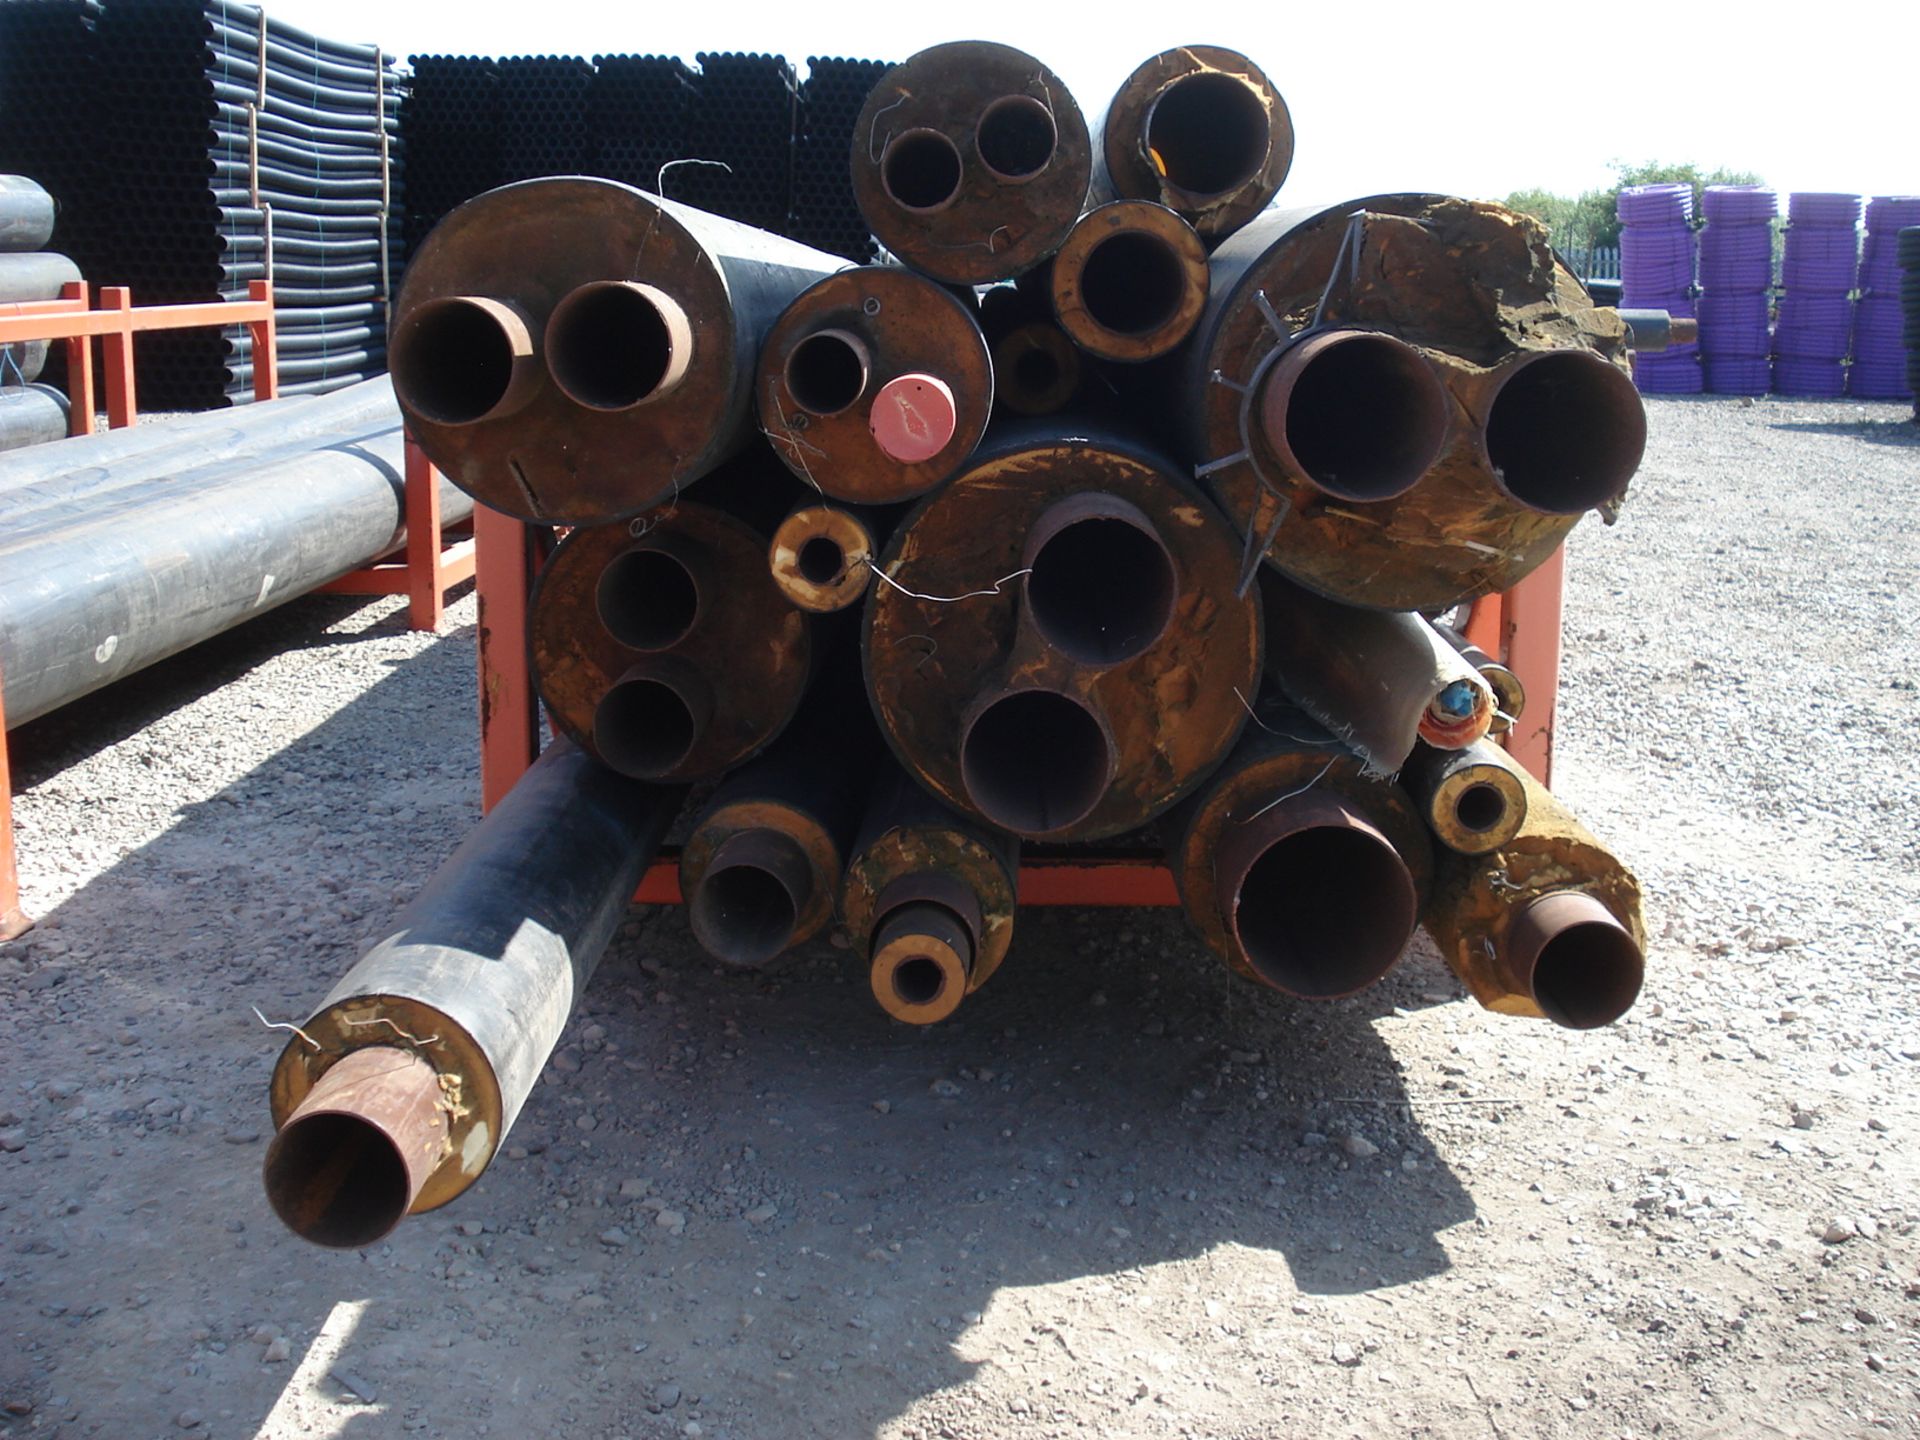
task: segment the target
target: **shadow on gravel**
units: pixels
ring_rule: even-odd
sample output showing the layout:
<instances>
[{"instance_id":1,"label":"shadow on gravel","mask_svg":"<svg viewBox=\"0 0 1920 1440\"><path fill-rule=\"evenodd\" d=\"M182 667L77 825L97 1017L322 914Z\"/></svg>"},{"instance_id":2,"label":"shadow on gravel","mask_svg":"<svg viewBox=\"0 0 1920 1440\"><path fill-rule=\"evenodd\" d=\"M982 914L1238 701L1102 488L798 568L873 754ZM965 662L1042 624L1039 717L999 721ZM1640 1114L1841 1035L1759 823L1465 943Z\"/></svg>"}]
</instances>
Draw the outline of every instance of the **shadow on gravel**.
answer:
<instances>
[{"instance_id":1,"label":"shadow on gravel","mask_svg":"<svg viewBox=\"0 0 1920 1440\"><path fill-rule=\"evenodd\" d=\"M1770 424L1769 428L1782 431L1838 435L1864 440L1870 443L1920 450L1920 427L1911 416L1897 419L1863 419L1848 421L1783 421Z\"/></svg>"},{"instance_id":2,"label":"shadow on gravel","mask_svg":"<svg viewBox=\"0 0 1920 1440\"><path fill-rule=\"evenodd\" d=\"M1128 1377L1177 1365L1184 1339L1214 1326L1299 1327L1295 1305L1407 1286L1450 1268L1441 1232L1475 1218L1474 1201L1410 1116L1408 1083L1378 1025L1452 983L1418 958L1356 1001L1294 1005L1234 979L1187 936L1177 912L1029 912L1004 970L947 1025L920 1031L884 1019L848 953L821 942L771 976L720 974L693 948L677 911L630 918L492 1172L448 1211L416 1218L366 1253L321 1252L285 1234L260 1196L268 1075L283 1035L262 1031L249 1006L276 1020L303 1016L474 822L473 733L467 724L426 739L421 717L455 713L471 683L468 647L442 644L409 662L81 891L18 947L0 981L0 1043L27 1099L24 1149L7 1161L5 1329L24 1338L0 1378L74 1433L141 1434L192 1410L217 1434L476 1434L672 1435L696 1415L712 1437L870 1434L990 1365L1026 1370L1036 1412L1056 1353ZM280 636L241 634L140 678L161 709L246 666ZM1088 1308L1085 1289L1128 1296L1143 1267L1184 1267L1186 1303ZM105 746L117 722L102 717L70 746ZM354 1403L334 1372L362 1381L374 1400ZM264 1358L274 1334L288 1339L286 1360Z\"/></svg>"},{"instance_id":3,"label":"shadow on gravel","mask_svg":"<svg viewBox=\"0 0 1920 1440\"><path fill-rule=\"evenodd\" d=\"M337 646L343 637L325 631L371 603L377 597L309 594L106 686L9 733L14 785L22 791L92 754L126 740L168 714L235 681L275 654ZM405 630L406 612L398 610L359 633L366 638ZM466 595L470 582L449 593L449 606Z\"/></svg>"}]
</instances>

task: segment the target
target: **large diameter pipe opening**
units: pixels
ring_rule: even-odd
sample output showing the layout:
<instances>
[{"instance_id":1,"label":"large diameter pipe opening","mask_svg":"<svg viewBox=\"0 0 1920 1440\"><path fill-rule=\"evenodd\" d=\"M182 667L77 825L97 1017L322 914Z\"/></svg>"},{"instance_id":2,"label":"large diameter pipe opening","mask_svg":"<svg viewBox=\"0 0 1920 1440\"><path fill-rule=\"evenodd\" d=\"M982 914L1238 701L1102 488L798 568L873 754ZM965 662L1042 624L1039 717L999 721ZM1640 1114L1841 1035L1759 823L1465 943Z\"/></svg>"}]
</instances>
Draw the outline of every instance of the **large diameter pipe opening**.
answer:
<instances>
[{"instance_id":1,"label":"large diameter pipe opening","mask_svg":"<svg viewBox=\"0 0 1920 1440\"><path fill-rule=\"evenodd\" d=\"M990 821L1018 834L1038 836L1065 829L1088 817L1105 795L1117 762L1112 745L1099 721L1080 702L1053 691L1030 689L1007 695L984 708L964 732L961 750L961 780L971 801Z\"/></svg>"},{"instance_id":2,"label":"large diameter pipe opening","mask_svg":"<svg viewBox=\"0 0 1920 1440\"><path fill-rule=\"evenodd\" d=\"M510 398L529 384L533 363L532 339L526 320L502 302L472 297L449 297L427 302L408 313L396 327L389 356L393 383L401 402L426 420L443 425L469 425L505 408Z\"/></svg>"},{"instance_id":3,"label":"large diameter pipe opening","mask_svg":"<svg viewBox=\"0 0 1920 1440\"><path fill-rule=\"evenodd\" d=\"M418 1055L392 1047L376 1046L353 1052L339 1060L323 1075L271 1142L264 1163L264 1187L273 1210L291 1231L314 1243L335 1248L360 1248L384 1238L404 1219L444 1150L448 1123L435 1070Z\"/></svg>"},{"instance_id":4,"label":"large diameter pipe opening","mask_svg":"<svg viewBox=\"0 0 1920 1440\"><path fill-rule=\"evenodd\" d=\"M1110 496L1080 495L1058 503L1040 516L1028 544L1026 594L1032 621L1049 644L1083 664L1107 667L1135 657L1157 642L1170 622L1178 587L1172 558L1149 520L1133 506Z\"/></svg>"},{"instance_id":5,"label":"large diameter pipe opening","mask_svg":"<svg viewBox=\"0 0 1920 1440\"><path fill-rule=\"evenodd\" d=\"M1011 95L997 99L984 110L976 128L976 146L983 164L1000 180L1020 183L1032 179L1049 165L1058 143L1057 125L1050 109L1033 96Z\"/></svg>"},{"instance_id":6,"label":"large diameter pipe opening","mask_svg":"<svg viewBox=\"0 0 1920 1440\"><path fill-rule=\"evenodd\" d=\"M1312 337L1287 350L1276 362L1261 395L1260 418L1266 440L1304 479L1328 495L1359 502L1380 502L1411 490L1434 463L1446 439L1449 400L1437 375L1414 348L1392 336L1364 331L1335 331Z\"/></svg>"},{"instance_id":7,"label":"large diameter pipe opening","mask_svg":"<svg viewBox=\"0 0 1920 1440\"><path fill-rule=\"evenodd\" d=\"M610 687L595 708L592 733L595 748L602 761L622 774L641 779L666 779L685 763L704 732L712 710L712 692L702 677L690 667L656 670L636 669Z\"/></svg>"},{"instance_id":8,"label":"large diameter pipe opening","mask_svg":"<svg viewBox=\"0 0 1920 1440\"><path fill-rule=\"evenodd\" d=\"M1174 82L1157 98L1147 117L1144 140L1149 162L1169 185L1196 196L1212 196L1231 191L1252 180L1266 163L1271 141L1269 115L1260 95L1243 80L1221 72L1191 74Z\"/></svg>"},{"instance_id":9,"label":"large diameter pipe opening","mask_svg":"<svg viewBox=\"0 0 1920 1440\"><path fill-rule=\"evenodd\" d=\"M911 129L889 143L882 157L880 170L883 189L895 203L906 209L921 212L936 211L951 203L959 192L962 175L961 155L952 140L937 130Z\"/></svg>"},{"instance_id":10,"label":"large diameter pipe opening","mask_svg":"<svg viewBox=\"0 0 1920 1440\"><path fill-rule=\"evenodd\" d=\"M1558 892L1532 901L1514 917L1504 946L1517 978L1528 980L1534 1000L1548 1019L1567 1028L1590 1029L1610 1024L1632 1007L1644 980L1644 955L1633 937L1599 901L1582 892Z\"/></svg>"},{"instance_id":11,"label":"large diameter pipe opening","mask_svg":"<svg viewBox=\"0 0 1920 1440\"><path fill-rule=\"evenodd\" d=\"M775 830L744 831L722 842L688 899L689 924L702 947L724 963L745 967L763 966L790 948L800 914L811 891L811 870L804 852L793 839Z\"/></svg>"},{"instance_id":12,"label":"large diameter pipe opening","mask_svg":"<svg viewBox=\"0 0 1920 1440\"><path fill-rule=\"evenodd\" d=\"M1216 863L1218 887L1230 930L1249 966L1268 983L1302 998L1325 999L1349 994L1377 981L1394 965L1410 940L1417 918L1417 891L1405 861L1384 835L1332 801L1268 813L1281 818L1271 828L1285 832L1261 847L1262 832L1224 838Z\"/></svg>"},{"instance_id":13,"label":"large diameter pipe opening","mask_svg":"<svg viewBox=\"0 0 1920 1440\"><path fill-rule=\"evenodd\" d=\"M1607 361L1587 351L1558 351L1519 362L1498 389L1488 413L1484 441L1486 457L1499 488L1525 507L1545 514L1576 515L1620 497L1642 459L1646 440L1646 414L1632 378Z\"/></svg>"},{"instance_id":14,"label":"large diameter pipe opening","mask_svg":"<svg viewBox=\"0 0 1920 1440\"><path fill-rule=\"evenodd\" d=\"M869 350L858 337L842 330L823 330L807 337L796 346L788 360L785 373L786 385L796 404L805 411L824 417L842 412L854 404L867 387L870 365Z\"/></svg>"},{"instance_id":15,"label":"large diameter pipe opening","mask_svg":"<svg viewBox=\"0 0 1920 1440\"><path fill-rule=\"evenodd\" d=\"M660 398L674 390L687 373L694 344L691 324L679 304L657 288L635 282L605 281L581 285L559 302L548 323L545 345L548 367L558 387L575 402L592 409L618 411Z\"/></svg>"},{"instance_id":16,"label":"large diameter pipe opening","mask_svg":"<svg viewBox=\"0 0 1920 1440\"><path fill-rule=\"evenodd\" d=\"M605 567L596 586L596 610L605 629L621 645L640 651L661 651L681 642L692 629L700 609L700 587L686 559L661 548L640 548L622 553Z\"/></svg>"},{"instance_id":17,"label":"large diameter pipe opening","mask_svg":"<svg viewBox=\"0 0 1920 1440\"><path fill-rule=\"evenodd\" d=\"M1145 335L1173 322L1179 314L1186 291L1187 273L1172 246L1156 235L1138 231L1121 231L1099 242L1088 254L1080 277L1080 298L1089 316L1105 329L1124 335Z\"/></svg>"}]
</instances>

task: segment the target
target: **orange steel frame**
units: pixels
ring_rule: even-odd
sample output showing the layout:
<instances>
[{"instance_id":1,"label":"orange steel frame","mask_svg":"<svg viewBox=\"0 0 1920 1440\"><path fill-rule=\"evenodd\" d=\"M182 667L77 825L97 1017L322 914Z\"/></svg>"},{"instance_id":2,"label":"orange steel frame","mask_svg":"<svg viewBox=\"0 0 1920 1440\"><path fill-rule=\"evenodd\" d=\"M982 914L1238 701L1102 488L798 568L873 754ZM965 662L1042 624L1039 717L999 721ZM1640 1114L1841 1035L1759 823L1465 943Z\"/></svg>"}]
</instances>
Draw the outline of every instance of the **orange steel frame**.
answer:
<instances>
[{"instance_id":1,"label":"orange steel frame","mask_svg":"<svg viewBox=\"0 0 1920 1440\"><path fill-rule=\"evenodd\" d=\"M406 538L401 548L371 565L349 573L319 588L318 593L365 595L406 594L410 629L436 631L443 621L446 592L476 575L476 541L470 536L448 542L448 530L443 524L438 471L409 436L404 448L404 491Z\"/></svg>"},{"instance_id":2,"label":"orange steel frame","mask_svg":"<svg viewBox=\"0 0 1920 1440\"><path fill-rule=\"evenodd\" d=\"M529 670L527 601L538 564L530 531L517 520L476 505L475 520L482 811L497 804L531 765L542 743L537 698ZM1476 601L1467 625L1468 637L1512 668L1528 692L1525 719L1508 734L1508 749L1545 784L1550 784L1553 719L1559 667L1564 555L1563 549L1511 591ZM1022 860L1018 895L1021 904L1123 907L1179 905L1173 874L1157 858L1091 852ZM634 895L637 903L681 904L677 854L655 861Z\"/></svg>"}]
</instances>

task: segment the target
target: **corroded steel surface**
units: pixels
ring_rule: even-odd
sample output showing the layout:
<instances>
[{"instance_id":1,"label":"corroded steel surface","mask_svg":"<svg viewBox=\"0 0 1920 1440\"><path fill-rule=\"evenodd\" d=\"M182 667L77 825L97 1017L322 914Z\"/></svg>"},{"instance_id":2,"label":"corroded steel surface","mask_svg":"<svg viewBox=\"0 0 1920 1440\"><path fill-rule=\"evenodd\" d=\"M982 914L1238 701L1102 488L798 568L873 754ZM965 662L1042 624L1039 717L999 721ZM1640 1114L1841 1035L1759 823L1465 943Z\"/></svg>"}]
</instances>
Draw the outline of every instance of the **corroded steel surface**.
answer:
<instances>
[{"instance_id":1,"label":"corroded steel surface","mask_svg":"<svg viewBox=\"0 0 1920 1440\"><path fill-rule=\"evenodd\" d=\"M575 529L557 549L536 583L531 606L531 655L541 699L560 728L598 758L594 732L596 711L611 688L630 674L646 676L663 661L702 677L712 696L711 715L678 765L645 778L664 781L714 778L750 757L782 732L795 713L810 672L811 644L807 617L790 606L767 571L765 538L743 522L709 505L679 499L640 521ZM602 574L618 559L642 553L666 555L690 574L698 597L685 631L663 646L642 648L620 642L609 629L599 599Z\"/></svg>"},{"instance_id":2,"label":"corroded steel surface","mask_svg":"<svg viewBox=\"0 0 1920 1440\"><path fill-rule=\"evenodd\" d=\"M1093 166L1087 122L1065 85L1041 62L1010 46L970 41L931 46L890 71L875 85L855 126L851 150L855 199L870 228L887 250L926 275L950 283L977 285L1015 276L1044 261L1057 250L1085 205ZM993 165L995 124L1005 129L1038 130L1038 148L1025 152L1017 165Z\"/></svg>"},{"instance_id":3,"label":"corroded steel surface","mask_svg":"<svg viewBox=\"0 0 1920 1440\"><path fill-rule=\"evenodd\" d=\"M478 501L521 518L552 523L591 523L636 514L709 470L750 432L752 363L762 337L789 300L819 278L845 266L843 260L609 180L568 177L522 182L489 192L456 209L434 230L408 267L393 313L396 377L410 431L440 469ZM678 383L656 398L611 407L578 403L556 385L546 354L548 320L578 288L610 281L637 282L669 297L686 319L692 349ZM406 355L433 301L470 296L508 304L524 319L533 344L532 374L509 406L465 423L448 423L407 404ZM627 337L614 335L602 359L615 366L632 362Z\"/></svg>"},{"instance_id":4,"label":"corroded steel surface","mask_svg":"<svg viewBox=\"0 0 1920 1440\"><path fill-rule=\"evenodd\" d=\"M1155 201L1172 209L1209 240L1223 239L1267 208L1286 180L1294 153L1293 125L1283 98L1262 69L1241 53L1218 46L1190 45L1168 50L1141 64L1122 85L1107 108L1097 145L1108 185L1120 197ZM1195 174L1181 167L1176 147L1190 134L1207 173ZM1175 135L1154 135L1161 126L1178 127Z\"/></svg>"},{"instance_id":5,"label":"corroded steel surface","mask_svg":"<svg viewBox=\"0 0 1920 1440\"><path fill-rule=\"evenodd\" d=\"M1065 822L1006 827L1049 839L1084 840L1116 834L1143 824L1197 785L1230 749L1248 715L1241 696L1253 693L1261 663L1261 628L1255 596L1235 597L1238 546L1211 506L1149 453L1116 440L1028 438L1015 434L924 503L894 533L869 602L863 656L873 707L898 756L947 803L986 819L962 774L962 744L990 698L1038 693L1062 697L1103 736L1112 763L1089 809ZM1092 608L1133 599L1136 584L1162 578L1171 589L1171 616L1152 644L1107 663L1088 663L1049 643L1036 622L1028 564L1029 536L1044 513L1061 501L1096 496L1126 503L1148 519L1164 555L1143 544L1133 549L1141 567L1130 575L1087 573L1064 597ZM1024 762L1045 776L1050 762L1037 738Z\"/></svg>"},{"instance_id":6,"label":"corroded steel surface","mask_svg":"<svg viewBox=\"0 0 1920 1440\"><path fill-rule=\"evenodd\" d=\"M1528 510L1503 493L1487 465L1482 433L1506 363L1536 351L1579 350L1626 375L1626 334L1615 312L1595 308L1576 278L1554 256L1538 223L1496 205L1427 195L1382 195L1321 209L1268 212L1233 236L1212 257L1212 293L1185 372L1189 455L1239 531L1265 543L1265 557L1293 579L1329 597L1380 609L1436 611L1515 583L1550 556L1579 517ZM1256 432L1263 381L1287 343L1311 325L1325 298L1321 323L1384 331L1420 349L1445 383L1451 412L1449 439L1429 471L1404 494L1372 503L1339 500L1282 468Z\"/></svg>"},{"instance_id":7,"label":"corroded steel surface","mask_svg":"<svg viewBox=\"0 0 1920 1440\"><path fill-rule=\"evenodd\" d=\"M754 393L762 428L788 467L827 496L849 502L878 504L917 498L954 473L980 443L991 410L995 378L987 347L971 307L937 283L898 267L868 266L826 277L794 299L770 332L761 351ZM875 437L871 414L875 404L891 402L900 390L881 395L889 383L918 374L943 380L955 409L952 437L929 458L910 463L891 457ZM823 335L851 340L864 352L858 389L834 387L828 400L815 399L805 382L808 342Z\"/></svg>"}]
</instances>

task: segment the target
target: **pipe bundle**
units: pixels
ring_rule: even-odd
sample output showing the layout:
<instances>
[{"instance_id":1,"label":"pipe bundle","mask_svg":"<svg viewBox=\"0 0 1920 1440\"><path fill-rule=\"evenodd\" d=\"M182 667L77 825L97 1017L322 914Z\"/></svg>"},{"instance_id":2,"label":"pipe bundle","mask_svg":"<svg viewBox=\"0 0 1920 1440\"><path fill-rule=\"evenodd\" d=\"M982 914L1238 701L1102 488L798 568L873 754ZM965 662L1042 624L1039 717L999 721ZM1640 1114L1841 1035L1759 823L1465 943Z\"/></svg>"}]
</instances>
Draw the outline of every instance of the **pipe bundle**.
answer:
<instances>
[{"instance_id":1,"label":"pipe bundle","mask_svg":"<svg viewBox=\"0 0 1920 1440\"><path fill-rule=\"evenodd\" d=\"M1770 390L1770 315L1773 278L1772 229L1778 203L1775 192L1760 186L1707 186L1701 201L1706 225L1700 237L1698 318L1705 389L1711 393L1759 396Z\"/></svg>"},{"instance_id":2,"label":"pipe bundle","mask_svg":"<svg viewBox=\"0 0 1920 1440\"><path fill-rule=\"evenodd\" d=\"M1500 206L1411 193L1268 211L1292 158L1292 122L1266 75L1232 52L1194 46L1147 61L1092 123L1050 69L1009 46L938 45L881 76L865 99L846 154L864 222L905 265L861 266L626 184L572 175L503 186L456 208L418 248L395 305L394 386L414 436L450 478L488 505L557 532L530 599L530 665L559 744L305 1025L276 1072L268 1192L294 1229L326 1244L361 1244L468 1187L495 1150L620 906L685 787L699 787L678 868L693 937L722 964L756 969L836 925L886 1015L931 1024L1013 969L1022 848L1105 842L1165 860L1198 935L1248 981L1306 999L1348 995L1388 973L1422 921L1483 1004L1585 1028L1616 1019L1639 990L1641 923L1634 878L1492 741L1525 703L1515 677L1432 617L1511 585L1549 557L1585 511L1619 506L1645 441L1620 315L1596 307L1533 222Z\"/></svg>"},{"instance_id":3,"label":"pipe bundle","mask_svg":"<svg viewBox=\"0 0 1920 1440\"><path fill-rule=\"evenodd\" d=\"M1782 290L1774 339L1773 389L1782 395L1835 398L1845 393L1847 355L1852 331L1853 293L1858 275L1861 197L1836 193L1806 192L1791 194L1781 276Z\"/></svg>"},{"instance_id":4,"label":"pipe bundle","mask_svg":"<svg viewBox=\"0 0 1920 1440\"><path fill-rule=\"evenodd\" d=\"M1672 315L1693 317L1695 288L1695 243L1692 187L1684 183L1659 183L1622 188L1615 204L1621 228L1622 308L1665 309ZM1703 387L1698 345L1673 345L1661 353L1635 355L1634 376L1643 393L1699 393Z\"/></svg>"},{"instance_id":5,"label":"pipe bundle","mask_svg":"<svg viewBox=\"0 0 1920 1440\"><path fill-rule=\"evenodd\" d=\"M66 256L45 250L57 225L55 199L37 182L22 175L0 175L0 303L56 300L64 286L81 278L78 266ZM42 340L0 344L0 452L61 439L68 431L67 397L55 386L37 384L49 354L49 342Z\"/></svg>"},{"instance_id":6,"label":"pipe bundle","mask_svg":"<svg viewBox=\"0 0 1920 1440\"><path fill-rule=\"evenodd\" d=\"M1920 225L1920 196L1880 196L1869 199L1866 209L1866 235L1858 281L1860 297L1855 307L1848 379L1848 393L1859 398L1910 399L1915 395L1906 366L1900 286L1902 272L1897 240L1902 229Z\"/></svg>"}]
</instances>

